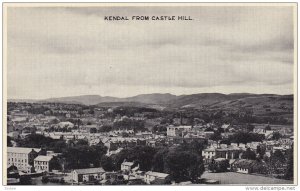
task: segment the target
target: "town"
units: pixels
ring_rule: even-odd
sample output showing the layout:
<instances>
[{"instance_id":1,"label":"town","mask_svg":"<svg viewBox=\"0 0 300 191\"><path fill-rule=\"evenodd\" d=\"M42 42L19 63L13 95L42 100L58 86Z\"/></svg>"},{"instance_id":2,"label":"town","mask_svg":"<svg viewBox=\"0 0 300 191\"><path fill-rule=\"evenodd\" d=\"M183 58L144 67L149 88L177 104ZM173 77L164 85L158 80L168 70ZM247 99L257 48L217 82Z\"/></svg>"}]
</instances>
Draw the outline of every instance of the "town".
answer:
<instances>
[{"instance_id":1,"label":"town","mask_svg":"<svg viewBox=\"0 0 300 191\"><path fill-rule=\"evenodd\" d=\"M292 121L280 121L274 118L259 123L257 118L249 113L240 111L233 112L218 110L183 108L164 109L141 106L122 105L106 106L48 102L44 103L8 102L7 121L7 179L9 185L165 185L220 184L292 184L294 171L293 161L294 131Z\"/></svg>"}]
</instances>

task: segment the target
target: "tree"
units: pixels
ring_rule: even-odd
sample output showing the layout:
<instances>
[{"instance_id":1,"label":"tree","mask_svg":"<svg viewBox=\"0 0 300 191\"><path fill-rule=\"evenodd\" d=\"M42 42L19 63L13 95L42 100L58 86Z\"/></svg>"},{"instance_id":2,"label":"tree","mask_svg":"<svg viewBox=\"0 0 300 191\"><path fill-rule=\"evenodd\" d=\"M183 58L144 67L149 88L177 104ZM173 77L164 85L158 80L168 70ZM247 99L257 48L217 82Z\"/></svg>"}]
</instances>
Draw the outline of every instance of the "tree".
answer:
<instances>
[{"instance_id":1,"label":"tree","mask_svg":"<svg viewBox=\"0 0 300 191\"><path fill-rule=\"evenodd\" d=\"M90 128L90 133L97 133L97 129L95 128Z\"/></svg>"},{"instance_id":2,"label":"tree","mask_svg":"<svg viewBox=\"0 0 300 191\"><path fill-rule=\"evenodd\" d=\"M57 157L53 157L53 158L50 162L49 166L51 166L51 169L57 170L61 170L62 168L61 164L58 158Z\"/></svg>"},{"instance_id":3,"label":"tree","mask_svg":"<svg viewBox=\"0 0 300 191\"><path fill-rule=\"evenodd\" d=\"M113 166L113 163L111 158L107 156L103 155L100 161L100 164L102 168L106 171L111 171L115 170Z\"/></svg>"},{"instance_id":4,"label":"tree","mask_svg":"<svg viewBox=\"0 0 300 191\"><path fill-rule=\"evenodd\" d=\"M106 154L107 148L102 145L97 145L89 146L87 143L86 145L82 139L82 142L66 148L62 155L62 158L64 158L66 162L66 169L87 168L91 166L92 164L95 168L100 166L100 160L102 156Z\"/></svg>"},{"instance_id":5,"label":"tree","mask_svg":"<svg viewBox=\"0 0 300 191\"><path fill-rule=\"evenodd\" d=\"M273 161L276 161L285 162L285 157L281 151L279 150L277 150L272 154L270 159Z\"/></svg>"},{"instance_id":6,"label":"tree","mask_svg":"<svg viewBox=\"0 0 300 191\"><path fill-rule=\"evenodd\" d=\"M229 162L228 160L224 160L218 161L213 160L209 163L208 168L209 170L213 172L226 172L228 167L229 167Z\"/></svg>"},{"instance_id":7,"label":"tree","mask_svg":"<svg viewBox=\"0 0 300 191\"><path fill-rule=\"evenodd\" d=\"M265 128L265 130L271 130L270 124L269 126L268 124Z\"/></svg>"},{"instance_id":8,"label":"tree","mask_svg":"<svg viewBox=\"0 0 300 191\"><path fill-rule=\"evenodd\" d=\"M246 128L247 126L247 131L250 132L252 132L254 130L255 126L251 124L247 124Z\"/></svg>"},{"instance_id":9,"label":"tree","mask_svg":"<svg viewBox=\"0 0 300 191\"><path fill-rule=\"evenodd\" d=\"M112 126L104 125L99 128L99 132L110 132L112 130Z\"/></svg>"},{"instance_id":10,"label":"tree","mask_svg":"<svg viewBox=\"0 0 300 191\"><path fill-rule=\"evenodd\" d=\"M194 182L201 176L204 171L204 166L202 158L198 155L194 153L187 151L179 151L175 150L168 152L168 153L166 157L165 164L165 172L170 174L170 175L175 182L188 181L188 180Z\"/></svg>"},{"instance_id":11,"label":"tree","mask_svg":"<svg viewBox=\"0 0 300 191\"><path fill-rule=\"evenodd\" d=\"M256 159L256 155L255 152L250 150L250 148L247 148L246 151L244 151L242 155L242 159L255 160Z\"/></svg>"},{"instance_id":12,"label":"tree","mask_svg":"<svg viewBox=\"0 0 300 191\"><path fill-rule=\"evenodd\" d=\"M269 162L269 170L271 174L280 174L284 173L284 172L286 161L285 157L281 151L277 150L272 154L271 155Z\"/></svg>"},{"instance_id":13,"label":"tree","mask_svg":"<svg viewBox=\"0 0 300 191\"><path fill-rule=\"evenodd\" d=\"M164 147L160 149L156 153L153 158L152 166L152 170L156 172L164 172L165 158L167 155L169 151L168 148L164 148Z\"/></svg>"},{"instance_id":14,"label":"tree","mask_svg":"<svg viewBox=\"0 0 300 191\"><path fill-rule=\"evenodd\" d=\"M210 138L211 140L218 141L222 139L221 133L219 131L215 131L214 133Z\"/></svg>"},{"instance_id":15,"label":"tree","mask_svg":"<svg viewBox=\"0 0 300 191\"><path fill-rule=\"evenodd\" d=\"M129 137L129 134L126 132L122 132L122 137Z\"/></svg>"},{"instance_id":16,"label":"tree","mask_svg":"<svg viewBox=\"0 0 300 191\"><path fill-rule=\"evenodd\" d=\"M260 160L261 158L262 160L265 153L266 148L263 146L258 145L257 148L257 150L256 151L259 156Z\"/></svg>"},{"instance_id":17,"label":"tree","mask_svg":"<svg viewBox=\"0 0 300 191\"><path fill-rule=\"evenodd\" d=\"M251 142L260 142L264 139L264 135L256 134L257 133L242 132L238 132L236 133L232 136L229 137L231 138L228 138L232 141L230 142L239 143L243 143L245 144Z\"/></svg>"},{"instance_id":18,"label":"tree","mask_svg":"<svg viewBox=\"0 0 300 191\"><path fill-rule=\"evenodd\" d=\"M279 132L274 132L272 138L274 140L278 140L283 137L282 136Z\"/></svg>"},{"instance_id":19,"label":"tree","mask_svg":"<svg viewBox=\"0 0 300 191\"><path fill-rule=\"evenodd\" d=\"M12 147L13 146L12 142L12 138L9 136L7 136L7 145L8 147Z\"/></svg>"},{"instance_id":20,"label":"tree","mask_svg":"<svg viewBox=\"0 0 300 191\"><path fill-rule=\"evenodd\" d=\"M293 180L294 176L294 161L293 146L288 152L287 167L287 169L285 173L285 177L286 179Z\"/></svg>"}]
</instances>

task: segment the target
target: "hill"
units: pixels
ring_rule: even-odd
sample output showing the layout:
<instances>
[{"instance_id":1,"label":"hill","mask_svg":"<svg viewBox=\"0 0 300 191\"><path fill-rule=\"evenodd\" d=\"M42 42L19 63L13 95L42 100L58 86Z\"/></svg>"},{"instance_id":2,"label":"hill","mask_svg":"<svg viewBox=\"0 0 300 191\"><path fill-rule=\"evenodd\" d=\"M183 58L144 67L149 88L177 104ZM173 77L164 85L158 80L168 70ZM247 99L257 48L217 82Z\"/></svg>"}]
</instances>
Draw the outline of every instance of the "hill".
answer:
<instances>
[{"instance_id":1,"label":"hill","mask_svg":"<svg viewBox=\"0 0 300 191\"><path fill-rule=\"evenodd\" d=\"M273 115L274 113L279 113L283 115L289 115L293 113L293 95L258 94L240 93L231 94L211 93L204 93L188 95L182 95L178 96L170 94L162 94L156 93L154 94L143 94L127 98L107 97L109 96L104 97L97 95L90 95L67 97L46 99L44 100L28 100L31 102L48 102L69 103L89 105L96 105L100 107L107 107L128 106L157 108L161 109L168 108L189 108L232 111L249 110L253 111L255 114L260 115L260 113ZM15 102L20 102L23 100L18 100ZM26 100L22 101L26 103Z\"/></svg>"}]
</instances>

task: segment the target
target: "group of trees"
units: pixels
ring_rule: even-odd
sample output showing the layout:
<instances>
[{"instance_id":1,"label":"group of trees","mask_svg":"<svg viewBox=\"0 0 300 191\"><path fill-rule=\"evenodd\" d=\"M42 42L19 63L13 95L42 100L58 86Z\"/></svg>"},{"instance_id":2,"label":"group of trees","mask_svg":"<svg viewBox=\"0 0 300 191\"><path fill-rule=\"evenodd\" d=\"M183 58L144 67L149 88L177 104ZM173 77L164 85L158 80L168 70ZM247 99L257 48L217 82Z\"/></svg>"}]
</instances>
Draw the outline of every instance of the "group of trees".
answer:
<instances>
[{"instance_id":1,"label":"group of trees","mask_svg":"<svg viewBox=\"0 0 300 191\"><path fill-rule=\"evenodd\" d=\"M162 132L166 132L167 130L167 129L166 125L156 125L152 127L152 132L155 133L157 132L161 133Z\"/></svg>"},{"instance_id":2,"label":"group of trees","mask_svg":"<svg viewBox=\"0 0 300 191\"><path fill-rule=\"evenodd\" d=\"M209 163L208 168L211 172L226 172L228 170L229 164L229 160L225 159L227 160L215 161L214 159Z\"/></svg>"},{"instance_id":3,"label":"group of trees","mask_svg":"<svg viewBox=\"0 0 300 191\"><path fill-rule=\"evenodd\" d=\"M107 149L104 145L100 144L91 146L89 146L87 141L81 140L80 140L67 147L62 153L61 158L63 160L65 169L74 169L83 168L96 167L100 167L100 161L101 157L105 155L107 151Z\"/></svg>"},{"instance_id":4,"label":"group of trees","mask_svg":"<svg viewBox=\"0 0 300 191\"><path fill-rule=\"evenodd\" d=\"M186 143L181 145L174 148L168 147L155 148L147 146L138 146L131 148L125 149L118 153L109 157L105 156L101 157L101 165L105 170L109 171L116 170L114 171L120 170L121 163L125 160L134 162L135 165L139 165L140 170L147 171L151 170L158 172L167 173L171 176L173 180L177 182L184 181L196 181L201 175L204 171L204 166L202 158L200 154L203 147L203 145L195 143L188 144Z\"/></svg>"},{"instance_id":5,"label":"group of trees","mask_svg":"<svg viewBox=\"0 0 300 191\"><path fill-rule=\"evenodd\" d=\"M240 131L236 133L235 133L227 138L228 139L222 139L221 142L223 144L240 143L247 144L245 143L256 142L260 142L264 140L265 138L266 137L262 134L253 133L249 132Z\"/></svg>"},{"instance_id":6,"label":"group of trees","mask_svg":"<svg viewBox=\"0 0 300 191\"><path fill-rule=\"evenodd\" d=\"M114 130L123 129L132 129L136 132L140 131L144 131L146 130L145 126L145 122L141 120L137 120L126 118L125 118L122 120L114 122L113 127Z\"/></svg>"}]
</instances>

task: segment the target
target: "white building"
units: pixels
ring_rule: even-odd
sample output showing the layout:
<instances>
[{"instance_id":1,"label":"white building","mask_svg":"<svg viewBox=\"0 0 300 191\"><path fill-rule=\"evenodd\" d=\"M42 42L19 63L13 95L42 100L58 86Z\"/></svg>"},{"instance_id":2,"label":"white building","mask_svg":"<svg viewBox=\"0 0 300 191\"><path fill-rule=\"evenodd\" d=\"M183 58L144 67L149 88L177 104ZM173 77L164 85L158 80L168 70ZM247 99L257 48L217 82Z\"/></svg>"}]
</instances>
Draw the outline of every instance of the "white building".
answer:
<instances>
[{"instance_id":1,"label":"white building","mask_svg":"<svg viewBox=\"0 0 300 191\"><path fill-rule=\"evenodd\" d=\"M212 147L202 150L202 155L204 158L205 159L211 159L215 158L216 154L216 148Z\"/></svg>"},{"instance_id":2,"label":"white building","mask_svg":"<svg viewBox=\"0 0 300 191\"><path fill-rule=\"evenodd\" d=\"M191 130L193 128L190 126L171 126L173 125L167 127L167 136L182 136L181 133L183 132L187 132Z\"/></svg>"},{"instance_id":3,"label":"white building","mask_svg":"<svg viewBox=\"0 0 300 191\"><path fill-rule=\"evenodd\" d=\"M151 171L147 171L149 172L146 172L144 176L144 180L147 184L151 184L151 183L155 182L155 184L163 184L165 183L167 178L169 175L170 174L155 172Z\"/></svg>"},{"instance_id":4,"label":"white building","mask_svg":"<svg viewBox=\"0 0 300 191\"><path fill-rule=\"evenodd\" d=\"M72 179L74 183L79 183L91 181L98 180L102 180L102 176L105 172L103 168L90 168L86 169L75 169L72 173Z\"/></svg>"},{"instance_id":5,"label":"white building","mask_svg":"<svg viewBox=\"0 0 300 191\"><path fill-rule=\"evenodd\" d=\"M53 158L53 156L43 156L41 155L37 157L34 160L34 167L36 172L51 172L51 167L50 163Z\"/></svg>"},{"instance_id":6,"label":"white building","mask_svg":"<svg viewBox=\"0 0 300 191\"><path fill-rule=\"evenodd\" d=\"M124 171L129 171L133 168L131 167L135 164L132 162L128 162L124 161L121 165L121 170Z\"/></svg>"},{"instance_id":7,"label":"white building","mask_svg":"<svg viewBox=\"0 0 300 191\"><path fill-rule=\"evenodd\" d=\"M31 168L35 158L38 156L38 152L42 149L31 148L15 147L8 147L7 150L7 166L15 165L20 171L29 172L31 171Z\"/></svg>"}]
</instances>

